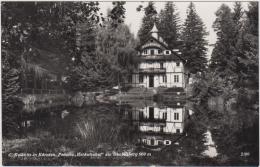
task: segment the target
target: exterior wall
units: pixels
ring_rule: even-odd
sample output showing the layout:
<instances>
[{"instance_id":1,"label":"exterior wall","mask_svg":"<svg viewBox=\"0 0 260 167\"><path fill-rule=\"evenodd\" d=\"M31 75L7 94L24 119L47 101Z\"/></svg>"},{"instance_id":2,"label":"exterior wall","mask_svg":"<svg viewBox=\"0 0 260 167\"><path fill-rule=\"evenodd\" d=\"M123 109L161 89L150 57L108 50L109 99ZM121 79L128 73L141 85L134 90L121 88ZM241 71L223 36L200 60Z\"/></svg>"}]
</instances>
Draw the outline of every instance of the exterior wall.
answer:
<instances>
[{"instance_id":1,"label":"exterior wall","mask_svg":"<svg viewBox=\"0 0 260 167\"><path fill-rule=\"evenodd\" d=\"M163 132L166 133L183 133L184 128L184 124L182 123L169 123L167 122L165 127L163 127ZM139 126L139 130L143 132L150 132L148 131L157 132L161 132L161 126L159 125L154 124L153 126L145 125L143 125ZM180 130L179 131L179 132L176 131Z\"/></svg>"},{"instance_id":2,"label":"exterior wall","mask_svg":"<svg viewBox=\"0 0 260 167\"><path fill-rule=\"evenodd\" d=\"M183 114L184 112L184 108L164 108L152 107L154 111L154 118L157 119L163 119L163 113L167 113L167 117L166 121L171 122L182 122L184 118ZM140 108L136 109L133 113L132 115L132 119L137 120L139 120L139 113L142 112L144 118L149 119L149 108L151 107L146 106L148 107ZM174 113L178 113L179 115L179 119L177 120L174 119Z\"/></svg>"},{"instance_id":3,"label":"exterior wall","mask_svg":"<svg viewBox=\"0 0 260 167\"><path fill-rule=\"evenodd\" d=\"M177 87L185 87L184 70L183 64L181 61L177 67L177 62L171 61L165 61L167 62L163 62L163 68L166 69L166 78L167 82L163 82L163 75L165 74L150 74L154 76L154 82L153 87ZM139 80L139 76L140 74L133 74L132 81L135 85L136 86L149 88L149 74L141 74L144 76L143 77L143 83L140 83ZM139 64L139 69L146 69L155 68L160 69L160 62L146 63L148 62L143 62ZM174 77L175 75L178 76L179 80L178 82L174 82Z\"/></svg>"},{"instance_id":4,"label":"exterior wall","mask_svg":"<svg viewBox=\"0 0 260 167\"><path fill-rule=\"evenodd\" d=\"M166 74L167 76L167 80L166 87L184 87L184 74L182 73L168 73ZM179 79L178 80L180 81L176 82L174 80L174 76L178 76Z\"/></svg>"},{"instance_id":5,"label":"exterior wall","mask_svg":"<svg viewBox=\"0 0 260 167\"><path fill-rule=\"evenodd\" d=\"M180 134L181 132L182 134L184 127L184 116L185 112L184 108L163 108L153 107L153 113L154 117L153 119L150 118L149 117L149 108L151 107L144 107L144 108L133 111L132 115L132 119L135 121L141 121L140 118L140 112L142 112L143 118L143 119L150 120L151 121L149 125L143 124L138 124L138 129L143 132L153 131L154 132L176 133L178 129ZM166 122L164 126L162 127L162 124L159 124L155 123L151 120L155 120L165 120ZM173 115L178 114L178 119L175 119ZM167 113L166 116L166 121L163 116L166 112ZM151 126L151 123L152 123L154 124ZM160 128L163 128L163 132L162 129Z\"/></svg>"},{"instance_id":6,"label":"exterior wall","mask_svg":"<svg viewBox=\"0 0 260 167\"><path fill-rule=\"evenodd\" d=\"M166 78L167 82L163 82L163 74L152 75L154 76L154 86L152 87L168 87L166 88L175 87L185 87L185 83L184 74L182 73L166 73ZM144 87L149 88L149 75L145 74L141 74L143 75L143 82L141 83L140 84L139 77L140 74L133 74L132 76L132 80L133 86L140 87ZM178 76L179 80L178 82L174 82L174 76Z\"/></svg>"},{"instance_id":7,"label":"exterior wall","mask_svg":"<svg viewBox=\"0 0 260 167\"><path fill-rule=\"evenodd\" d=\"M166 72L184 72L184 68L182 67L184 67L182 62L181 61L179 66L177 66L177 62L171 61L164 61L163 64L163 68L167 69L166 70ZM139 64L138 68L141 69L156 68L160 68L160 62L154 62L150 63L146 62L143 62Z\"/></svg>"},{"instance_id":8,"label":"exterior wall","mask_svg":"<svg viewBox=\"0 0 260 167\"><path fill-rule=\"evenodd\" d=\"M166 68L166 72L184 72L183 64L184 63L180 62L178 67L177 65L177 62L172 61L169 61L165 62L164 68L165 67Z\"/></svg>"}]
</instances>

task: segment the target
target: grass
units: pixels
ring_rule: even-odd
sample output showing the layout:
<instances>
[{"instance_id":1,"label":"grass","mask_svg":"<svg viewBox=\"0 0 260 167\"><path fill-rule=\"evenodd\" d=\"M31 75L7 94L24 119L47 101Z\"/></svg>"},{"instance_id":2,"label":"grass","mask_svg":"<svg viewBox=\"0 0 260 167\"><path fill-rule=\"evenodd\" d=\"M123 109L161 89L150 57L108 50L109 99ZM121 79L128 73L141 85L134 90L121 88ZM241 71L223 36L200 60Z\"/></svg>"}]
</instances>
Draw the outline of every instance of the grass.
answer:
<instances>
[{"instance_id":1,"label":"grass","mask_svg":"<svg viewBox=\"0 0 260 167\"><path fill-rule=\"evenodd\" d=\"M72 139L57 138L49 136L44 138L30 138L10 140L3 140L3 164L6 165L87 165L84 163L93 163L97 164L99 160L94 158L86 157L70 157L72 156L64 157L39 157L41 158L25 157L24 159L18 158L12 158L8 157L9 152L10 153L56 153L57 156L60 153L75 154L79 152L88 153L112 152L112 150L119 150L124 151L121 149L129 149L130 146L126 147L119 143L115 146L111 146L110 144L98 143L92 139L91 135L87 135L86 138L76 139L78 140Z\"/></svg>"},{"instance_id":2,"label":"grass","mask_svg":"<svg viewBox=\"0 0 260 167\"><path fill-rule=\"evenodd\" d=\"M28 95L23 95L18 97L19 100L21 101L25 104L32 104L45 103L49 103L62 102L64 102L62 101L67 102L69 99L68 95L64 94L38 94L32 95L26 94Z\"/></svg>"},{"instance_id":3,"label":"grass","mask_svg":"<svg viewBox=\"0 0 260 167\"><path fill-rule=\"evenodd\" d=\"M3 139L3 164L6 165L76 165L96 164L95 165L99 164L103 165L112 162L113 158L108 159L104 158L100 162L100 159L88 157L36 157L12 158L7 156L10 153L57 153L55 154L64 153L74 153L81 152L85 153L96 152L111 152L115 150L119 152L132 149L135 147L128 142L128 136L125 135L127 126L121 119L117 106L113 105L101 105L97 106L89 106L86 108L75 108L75 112L71 110L72 115L65 118L63 122L67 122L65 126L61 124L61 127L56 127L56 124L50 125L46 128L42 127L37 129L37 134L33 133L28 133L26 137L19 139Z\"/></svg>"}]
</instances>

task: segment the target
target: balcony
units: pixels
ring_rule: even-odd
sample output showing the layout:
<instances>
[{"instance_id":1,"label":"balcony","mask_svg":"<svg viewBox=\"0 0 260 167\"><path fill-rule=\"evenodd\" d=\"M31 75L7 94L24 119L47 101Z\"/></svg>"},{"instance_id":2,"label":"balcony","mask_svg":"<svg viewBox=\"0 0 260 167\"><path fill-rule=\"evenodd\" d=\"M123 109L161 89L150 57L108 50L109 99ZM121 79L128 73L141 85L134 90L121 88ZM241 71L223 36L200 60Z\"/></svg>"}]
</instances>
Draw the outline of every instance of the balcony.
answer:
<instances>
[{"instance_id":1,"label":"balcony","mask_svg":"<svg viewBox=\"0 0 260 167\"><path fill-rule=\"evenodd\" d=\"M139 124L141 126L155 127L158 126L166 126L166 121L157 121L153 120L155 121L149 121L151 122L146 121L142 120L144 121L140 121Z\"/></svg>"},{"instance_id":2,"label":"balcony","mask_svg":"<svg viewBox=\"0 0 260 167\"><path fill-rule=\"evenodd\" d=\"M139 69L139 73L148 74L162 74L166 73L166 69L164 68L147 68L143 69Z\"/></svg>"},{"instance_id":3,"label":"balcony","mask_svg":"<svg viewBox=\"0 0 260 167\"><path fill-rule=\"evenodd\" d=\"M162 60L166 61L169 60L167 61L173 60L180 61L180 58L179 58L173 54L167 55L161 54L163 55L143 55L139 57L139 60L142 61L158 61Z\"/></svg>"}]
</instances>

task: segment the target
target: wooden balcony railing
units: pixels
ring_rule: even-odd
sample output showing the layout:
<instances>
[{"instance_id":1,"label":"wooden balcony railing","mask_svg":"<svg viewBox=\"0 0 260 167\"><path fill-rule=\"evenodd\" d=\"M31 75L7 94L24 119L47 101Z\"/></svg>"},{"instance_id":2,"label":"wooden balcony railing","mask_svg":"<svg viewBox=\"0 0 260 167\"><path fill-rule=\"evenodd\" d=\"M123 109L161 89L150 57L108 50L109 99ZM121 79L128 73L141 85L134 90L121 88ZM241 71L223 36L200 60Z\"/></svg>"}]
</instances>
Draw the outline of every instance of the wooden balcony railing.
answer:
<instances>
[{"instance_id":1,"label":"wooden balcony railing","mask_svg":"<svg viewBox=\"0 0 260 167\"><path fill-rule=\"evenodd\" d=\"M141 61L154 60L156 61L161 60L174 60L178 61L176 60L180 61L180 57L179 59L177 56L170 54L172 55L143 55L139 57L140 62Z\"/></svg>"},{"instance_id":2,"label":"wooden balcony railing","mask_svg":"<svg viewBox=\"0 0 260 167\"><path fill-rule=\"evenodd\" d=\"M166 123L166 118L146 118L144 117L142 118L143 117L139 118L139 121L145 123Z\"/></svg>"},{"instance_id":3,"label":"wooden balcony railing","mask_svg":"<svg viewBox=\"0 0 260 167\"><path fill-rule=\"evenodd\" d=\"M139 69L139 73L166 73L166 69L164 68L147 68L143 69Z\"/></svg>"}]
</instances>

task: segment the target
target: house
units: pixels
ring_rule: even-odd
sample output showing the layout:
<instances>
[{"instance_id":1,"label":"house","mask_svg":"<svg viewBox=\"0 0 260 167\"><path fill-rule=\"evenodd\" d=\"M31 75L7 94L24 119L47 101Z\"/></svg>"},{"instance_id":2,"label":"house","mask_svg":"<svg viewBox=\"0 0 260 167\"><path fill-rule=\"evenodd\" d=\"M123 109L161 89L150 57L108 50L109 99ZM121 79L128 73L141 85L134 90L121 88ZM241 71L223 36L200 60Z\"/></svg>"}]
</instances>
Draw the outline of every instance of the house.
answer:
<instances>
[{"instance_id":1,"label":"house","mask_svg":"<svg viewBox=\"0 0 260 167\"><path fill-rule=\"evenodd\" d=\"M184 69L185 61L181 57L181 52L177 49L170 50L167 43L159 36L158 31L155 25L151 31L149 38L143 43L138 47L138 53L139 61L137 69L133 71L129 79L129 81L133 87L138 87L153 88L164 87L168 88L173 87L178 87L185 88L186 78L185 80Z\"/></svg>"}]
</instances>

